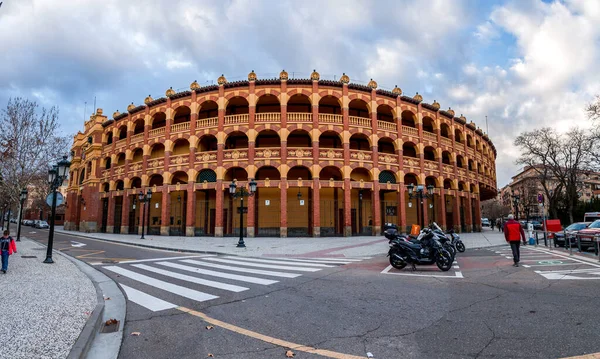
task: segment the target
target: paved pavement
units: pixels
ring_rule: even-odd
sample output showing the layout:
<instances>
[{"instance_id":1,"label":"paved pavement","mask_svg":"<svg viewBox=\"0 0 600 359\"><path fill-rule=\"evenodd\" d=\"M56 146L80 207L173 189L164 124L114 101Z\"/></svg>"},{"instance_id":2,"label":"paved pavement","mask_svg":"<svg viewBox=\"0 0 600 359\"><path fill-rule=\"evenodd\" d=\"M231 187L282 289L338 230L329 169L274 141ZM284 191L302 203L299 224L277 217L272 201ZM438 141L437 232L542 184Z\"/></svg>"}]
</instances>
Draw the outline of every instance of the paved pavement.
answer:
<instances>
[{"instance_id":1,"label":"paved pavement","mask_svg":"<svg viewBox=\"0 0 600 359\"><path fill-rule=\"evenodd\" d=\"M0 357L13 359L48 358L66 358L75 343L97 303L97 296L93 283L71 261L58 254L54 254L55 264L43 264L47 248L29 239L23 238L17 245L18 253L10 255L8 272L0 275L0 338L1 348Z\"/></svg>"},{"instance_id":2,"label":"paved pavement","mask_svg":"<svg viewBox=\"0 0 600 359\"><path fill-rule=\"evenodd\" d=\"M318 257L355 257L379 255L388 251L388 240L381 236L330 237L310 238L306 237L290 238L273 238L267 237L245 238L246 248L236 248L238 238L230 237L205 237L147 236L141 240L139 235L127 235L103 233L84 233L69 231L64 231L60 226L56 231L70 235L161 249L185 251L190 252L229 254L244 256L295 256ZM502 233L485 228L481 233L464 233L460 235L467 248L479 248L506 244Z\"/></svg>"}]
</instances>

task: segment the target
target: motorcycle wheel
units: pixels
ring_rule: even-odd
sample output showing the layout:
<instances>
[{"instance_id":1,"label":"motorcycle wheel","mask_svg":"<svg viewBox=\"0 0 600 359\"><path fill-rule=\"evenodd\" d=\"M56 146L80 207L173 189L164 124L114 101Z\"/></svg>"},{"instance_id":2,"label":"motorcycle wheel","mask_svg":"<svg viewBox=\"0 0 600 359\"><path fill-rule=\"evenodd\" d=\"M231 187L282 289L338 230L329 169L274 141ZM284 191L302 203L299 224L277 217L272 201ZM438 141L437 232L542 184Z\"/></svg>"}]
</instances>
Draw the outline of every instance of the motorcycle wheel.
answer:
<instances>
[{"instance_id":1,"label":"motorcycle wheel","mask_svg":"<svg viewBox=\"0 0 600 359\"><path fill-rule=\"evenodd\" d=\"M407 262L398 258L397 258L392 254L391 256L390 254L389 260L390 264L395 268L400 270L407 266Z\"/></svg>"},{"instance_id":2,"label":"motorcycle wheel","mask_svg":"<svg viewBox=\"0 0 600 359\"><path fill-rule=\"evenodd\" d=\"M437 252L436 264L440 270L444 271L449 271L452 266L454 259L452 255L447 251L443 250L438 253Z\"/></svg>"},{"instance_id":3,"label":"motorcycle wheel","mask_svg":"<svg viewBox=\"0 0 600 359\"><path fill-rule=\"evenodd\" d=\"M464 243L462 241L458 241L456 244L456 248L460 253L465 252L466 249Z\"/></svg>"},{"instance_id":4,"label":"motorcycle wheel","mask_svg":"<svg viewBox=\"0 0 600 359\"><path fill-rule=\"evenodd\" d=\"M457 250L454 246L455 245L449 244L451 243L447 243L444 245L444 249L445 249L453 256L451 257L455 257Z\"/></svg>"}]
</instances>

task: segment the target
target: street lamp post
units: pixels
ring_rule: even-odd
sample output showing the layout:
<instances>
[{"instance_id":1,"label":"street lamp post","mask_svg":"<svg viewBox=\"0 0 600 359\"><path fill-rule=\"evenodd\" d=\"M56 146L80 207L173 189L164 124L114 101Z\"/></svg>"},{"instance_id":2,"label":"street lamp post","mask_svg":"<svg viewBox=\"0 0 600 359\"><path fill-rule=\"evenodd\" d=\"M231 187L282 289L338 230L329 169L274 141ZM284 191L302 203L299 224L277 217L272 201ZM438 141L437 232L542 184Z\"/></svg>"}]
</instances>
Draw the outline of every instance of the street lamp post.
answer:
<instances>
[{"instance_id":1,"label":"street lamp post","mask_svg":"<svg viewBox=\"0 0 600 359\"><path fill-rule=\"evenodd\" d=\"M52 254L54 231L57 196L57 190L62 184L66 178L71 163L67 160L67 156L63 156L63 159L56 164L52 169L48 171L48 178L52 196L52 200L50 224L46 258L43 263L47 263L49 264L53 263Z\"/></svg>"},{"instance_id":2,"label":"street lamp post","mask_svg":"<svg viewBox=\"0 0 600 359\"><path fill-rule=\"evenodd\" d=\"M412 183L407 186L408 189L409 199L415 198L420 200L421 210L421 226L423 229L425 225L424 220L424 206L423 199L427 198L432 200L433 196L434 186L429 184L426 188L428 192L425 192L425 187L422 185L417 185L415 193L415 187Z\"/></svg>"},{"instance_id":3,"label":"street lamp post","mask_svg":"<svg viewBox=\"0 0 600 359\"><path fill-rule=\"evenodd\" d=\"M146 203L148 203L148 207L149 207L151 198L152 196L152 190L148 189L147 193L145 195L143 191L140 191L139 196L138 198L140 203L143 203L142 218L142 231L140 240L141 239L145 239L144 235L144 231L146 214ZM150 208L148 208L148 215L150 211ZM148 219L148 226L149 224L149 217Z\"/></svg>"},{"instance_id":4,"label":"street lamp post","mask_svg":"<svg viewBox=\"0 0 600 359\"><path fill-rule=\"evenodd\" d=\"M515 218L518 222L519 218L519 207L520 197L519 195L515 195L514 192L513 193L511 196L512 198L515 211Z\"/></svg>"},{"instance_id":5,"label":"street lamp post","mask_svg":"<svg viewBox=\"0 0 600 359\"><path fill-rule=\"evenodd\" d=\"M249 183L249 192L245 187L241 187L237 191L237 186L235 181L232 181L229 187L230 193L233 199L240 198L240 208L239 206L240 214L240 225L239 229L240 235L237 247L242 248L246 248L243 238L243 205L243 201L244 197L249 197L253 196L256 192L257 187L257 183L252 179L250 179Z\"/></svg>"},{"instance_id":6,"label":"street lamp post","mask_svg":"<svg viewBox=\"0 0 600 359\"><path fill-rule=\"evenodd\" d=\"M24 201L26 200L28 192L27 189L23 188L20 194L20 207L18 221L18 226L17 237L16 241L20 241L21 227L22 221L22 217Z\"/></svg>"}]
</instances>

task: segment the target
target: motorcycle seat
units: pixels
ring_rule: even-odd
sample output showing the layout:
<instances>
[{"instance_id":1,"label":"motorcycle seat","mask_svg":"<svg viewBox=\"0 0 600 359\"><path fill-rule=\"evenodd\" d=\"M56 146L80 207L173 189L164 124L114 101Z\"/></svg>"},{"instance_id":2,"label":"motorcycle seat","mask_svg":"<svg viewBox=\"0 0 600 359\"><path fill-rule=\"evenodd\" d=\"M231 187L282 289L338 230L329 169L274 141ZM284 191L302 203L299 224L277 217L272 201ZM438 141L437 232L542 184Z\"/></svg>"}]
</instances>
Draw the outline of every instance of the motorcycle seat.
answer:
<instances>
[{"instance_id":1,"label":"motorcycle seat","mask_svg":"<svg viewBox=\"0 0 600 359\"><path fill-rule=\"evenodd\" d=\"M405 242L403 242L411 248L418 251L419 250L422 248L420 244L418 243L416 243L409 241Z\"/></svg>"}]
</instances>

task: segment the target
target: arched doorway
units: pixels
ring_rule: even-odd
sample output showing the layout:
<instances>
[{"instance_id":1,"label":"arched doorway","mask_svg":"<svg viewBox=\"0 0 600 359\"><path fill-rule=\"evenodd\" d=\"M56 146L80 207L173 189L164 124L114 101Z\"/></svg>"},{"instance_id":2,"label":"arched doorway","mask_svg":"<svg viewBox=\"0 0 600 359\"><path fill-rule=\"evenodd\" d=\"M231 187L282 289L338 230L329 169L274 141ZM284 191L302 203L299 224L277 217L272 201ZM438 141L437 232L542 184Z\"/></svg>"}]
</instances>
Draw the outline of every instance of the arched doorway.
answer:
<instances>
[{"instance_id":1,"label":"arched doorway","mask_svg":"<svg viewBox=\"0 0 600 359\"><path fill-rule=\"evenodd\" d=\"M194 235L197 236L214 236L215 232L216 218L216 189L202 189L195 192L195 202ZM215 183L218 177L213 169L203 169L198 173L195 183Z\"/></svg>"},{"instance_id":2,"label":"arched doorway","mask_svg":"<svg viewBox=\"0 0 600 359\"><path fill-rule=\"evenodd\" d=\"M324 237L329 236L341 236L344 232L344 202L343 177L339 167L327 166L322 169L319 174L320 181L327 181L334 186L322 186L319 190L320 220L320 235Z\"/></svg>"},{"instance_id":3,"label":"arched doorway","mask_svg":"<svg viewBox=\"0 0 600 359\"><path fill-rule=\"evenodd\" d=\"M256 232L258 236L280 237L281 233L281 198L280 189L275 186L265 187L267 186L259 186L255 195L255 218ZM258 169L256 173L256 181L278 181L281 179L279 170L271 166L263 166Z\"/></svg>"},{"instance_id":4,"label":"arched doorway","mask_svg":"<svg viewBox=\"0 0 600 359\"><path fill-rule=\"evenodd\" d=\"M312 175L310 169L304 166L295 166L290 169L287 174L288 185L287 194L287 234L289 237L306 236L311 236L313 232L312 215L312 204L313 194L310 186L312 179Z\"/></svg>"},{"instance_id":5,"label":"arched doorway","mask_svg":"<svg viewBox=\"0 0 600 359\"><path fill-rule=\"evenodd\" d=\"M372 233L373 220L372 213L372 191L369 189L354 189L351 190L351 226L353 235L371 235ZM351 182L359 182L368 183L372 182L371 174L366 168L355 168L350 175Z\"/></svg>"}]
</instances>

